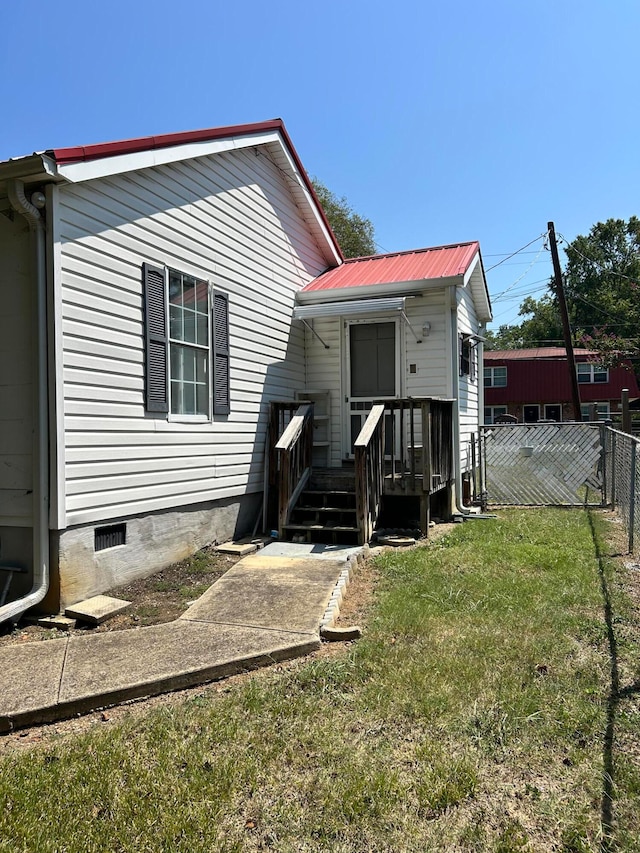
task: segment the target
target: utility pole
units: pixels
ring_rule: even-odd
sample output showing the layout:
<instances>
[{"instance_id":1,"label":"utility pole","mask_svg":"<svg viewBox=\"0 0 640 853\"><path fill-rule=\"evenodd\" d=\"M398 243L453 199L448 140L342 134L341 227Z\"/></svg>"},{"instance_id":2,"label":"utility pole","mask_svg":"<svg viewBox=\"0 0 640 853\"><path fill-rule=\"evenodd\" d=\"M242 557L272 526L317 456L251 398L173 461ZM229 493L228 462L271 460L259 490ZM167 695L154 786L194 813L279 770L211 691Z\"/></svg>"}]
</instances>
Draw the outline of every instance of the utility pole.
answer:
<instances>
[{"instance_id":1,"label":"utility pole","mask_svg":"<svg viewBox=\"0 0 640 853\"><path fill-rule=\"evenodd\" d=\"M558 300L563 328L564 338L572 392L572 405L574 412L574 420L581 421L581 413L580 398L575 359L568 314L558 253L554 222L548 222L548 230L549 242L553 265L556 295Z\"/></svg>"}]
</instances>

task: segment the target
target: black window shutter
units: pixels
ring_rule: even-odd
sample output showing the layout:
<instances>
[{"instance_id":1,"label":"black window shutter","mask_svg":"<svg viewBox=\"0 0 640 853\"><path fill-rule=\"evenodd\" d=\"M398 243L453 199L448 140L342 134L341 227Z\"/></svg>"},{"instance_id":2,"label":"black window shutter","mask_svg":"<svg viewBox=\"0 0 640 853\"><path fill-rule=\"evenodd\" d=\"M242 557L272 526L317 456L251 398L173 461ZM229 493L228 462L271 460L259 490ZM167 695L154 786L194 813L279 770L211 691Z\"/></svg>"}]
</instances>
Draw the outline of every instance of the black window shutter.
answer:
<instances>
[{"instance_id":1,"label":"black window shutter","mask_svg":"<svg viewBox=\"0 0 640 853\"><path fill-rule=\"evenodd\" d=\"M213 413L219 415L230 414L229 347L228 294L215 290L213 294L212 321L212 330L213 344L212 348L213 360Z\"/></svg>"},{"instance_id":2,"label":"black window shutter","mask_svg":"<svg viewBox=\"0 0 640 853\"><path fill-rule=\"evenodd\" d=\"M146 409L152 412L169 412L168 392L168 342L166 312L165 272L163 268L144 263L142 270L144 301L145 339L145 387Z\"/></svg>"}]
</instances>

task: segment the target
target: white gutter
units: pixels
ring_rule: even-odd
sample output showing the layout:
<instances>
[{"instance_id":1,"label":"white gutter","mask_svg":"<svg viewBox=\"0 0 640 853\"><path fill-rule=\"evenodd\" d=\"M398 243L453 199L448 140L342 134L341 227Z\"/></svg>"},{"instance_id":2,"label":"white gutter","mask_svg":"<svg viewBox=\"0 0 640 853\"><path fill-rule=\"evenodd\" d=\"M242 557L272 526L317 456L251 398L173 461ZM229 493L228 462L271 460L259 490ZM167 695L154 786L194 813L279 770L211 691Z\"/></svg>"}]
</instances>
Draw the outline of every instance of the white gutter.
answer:
<instances>
[{"instance_id":1,"label":"white gutter","mask_svg":"<svg viewBox=\"0 0 640 853\"><path fill-rule=\"evenodd\" d=\"M49 588L48 455L48 443L49 439L48 420L47 353L45 227L39 208L26 199L23 181L13 179L7 182L7 192L12 208L26 219L34 238L35 251L37 319L34 344L36 351L34 393L35 421L33 451L34 470L32 522L33 526L33 581L31 591L21 598L0 607L0 622L17 619L23 613L43 600ZM36 193L32 198L38 195L37 204L44 208L44 194Z\"/></svg>"}]
</instances>

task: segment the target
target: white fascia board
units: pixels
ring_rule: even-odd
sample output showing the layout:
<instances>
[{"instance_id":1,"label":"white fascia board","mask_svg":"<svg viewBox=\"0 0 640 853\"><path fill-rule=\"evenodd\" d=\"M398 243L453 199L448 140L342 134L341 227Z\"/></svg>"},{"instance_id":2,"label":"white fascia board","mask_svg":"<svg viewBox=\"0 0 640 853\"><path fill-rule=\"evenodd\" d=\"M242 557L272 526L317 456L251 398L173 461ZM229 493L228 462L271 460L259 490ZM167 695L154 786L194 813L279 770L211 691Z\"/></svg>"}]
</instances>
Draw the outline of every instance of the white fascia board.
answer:
<instances>
[{"instance_id":1,"label":"white fascia board","mask_svg":"<svg viewBox=\"0 0 640 853\"><path fill-rule=\"evenodd\" d=\"M470 263L464 275L463 284L466 287L470 280L472 275L476 268L479 262L479 252L476 253L473 259Z\"/></svg>"},{"instance_id":2,"label":"white fascia board","mask_svg":"<svg viewBox=\"0 0 640 853\"><path fill-rule=\"evenodd\" d=\"M483 322L489 322L493 319L487 285L478 253L469 268L465 277L465 286L469 285L473 300L477 310L478 318Z\"/></svg>"},{"instance_id":3,"label":"white fascia board","mask_svg":"<svg viewBox=\"0 0 640 853\"><path fill-rule=\"evenodd\" d=\"M309 304L346 301L364 298L376 298L398 296L417 296L423 292L437 290L462 284L462 277L448 277L444 278L404 282L398 282L391 284L382 284L355 286L325 290L301 291L296 294L296 301L300 304Z\"/></svg>"},{"instance_id":4,"label":"white fascia board","mask_svg":"<svg viewBox=\"0 0 640 853\"><path fill-rule=\"evenodd\" d=\"M129 154L111 156L98 159L67 164L58 166L58 173L71 183L80 183L92 179L106 177L146 168L229 151L273 143L283 144L280 135L276 130L264 133L259 133L214 140L194 142L165 148L154 148Z\"/></svg>"},{"instance_id":5,"label":"white fascia board","mask_svg":"<svg viewBox=\"0 0 640 853\"><path fill-rule=\"evenodd\" d=\"M283 172L290 177L292 184L291 188L297 202L301 208L306 208L312 211L313 221L313 226L330 249L330 254L327 259L334 266L340 265L342 260L337 251L323 219L318 210L317 205L307 187L306 182L300 173L288 149L279 137L280 146L274 157L279 167L283 168Z\"/></svg>"}]
</instances>

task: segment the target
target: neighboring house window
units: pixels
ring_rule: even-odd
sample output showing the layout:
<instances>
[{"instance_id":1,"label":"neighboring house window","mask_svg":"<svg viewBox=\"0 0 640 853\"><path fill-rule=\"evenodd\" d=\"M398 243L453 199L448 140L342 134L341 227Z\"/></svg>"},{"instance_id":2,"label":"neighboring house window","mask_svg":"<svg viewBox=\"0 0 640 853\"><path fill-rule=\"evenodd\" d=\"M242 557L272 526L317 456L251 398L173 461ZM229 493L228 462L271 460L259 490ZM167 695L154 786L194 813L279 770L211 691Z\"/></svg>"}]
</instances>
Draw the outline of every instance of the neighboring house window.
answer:
<instances>
[{"instance_id":1,"label":"neighboring house window","mask_svg":"<svg viewBox=\"0 0 640 853\"><path fill-rule=\"evenodd\" d=\"M608 402L601 403L581 404L581 417L582 421L592 421L592 406L593 408L595 405L597 420L608 420L610 416L610 406Z\"/></svg>"},{"instance_id":2,"label":"neighboring house window","mask_svg":"<svg viewBox=\"0 0 640 853\"><path fill-rule=\"evenodd\" d=\"M544 409L544 419L556 422L562 422L562 404L545 404Z\"/></svg>"},{"instance_id":3,"label":"neighboring house window","mask_svg":"<svg viewBox=\"0 0 640 853\"><path fill-rule=\"evenodd\" d=\"M507 366L501 367L484 367L484 387L507 387Z\"/></svg>"},{"instance_id":4,"label":"neighboring house window","mask_svg":"<svg viewBox=\"0 0 640 853\"><path fill-rule=\"evenodd\" d=\"M484 409L484 425L490 425L495 423L495 418L501 415L507 414L507 406L486 406Z\"/></svg>"},{"instance_id":5,"label":"neighboring house window","mask_svg":"<svg viewBox=\"0 0 640 853\"><path fill-rule=\"evenodd\" d=\"M608 369L599 365L588 363L577 363L577 375L579 383L605 383L609 381Z\"/></svg>"},{"instance_id":6,"label":"neighboring house window","mask_svg":"<svg viewBox=\"0 0 640 853\"><path fill-rule=\"evenodd\" d=\"M148 411L164 412L187 417L208 418L213 414L229 414L229 352L228 329L228 296L218 291L211 292L208 282L175 270L143 264L146 346L146 406Z\"/></svg>"},{"instance_id":7,"label":"neighboring house window","mask_svg":"<svg viewBox=\"0 0 640 853\"><path fill-rule=\"evenodd\" d=\"M523 421L526 423L538 423L540 416L540 408L538 404L533 405L523 405Z\"/></svg>"},{"instance_id":8,"label":"neighboring house window","mask_svg":"<svg viewBox=\"0 0 640 853\"><path fill-rule=\"evenodd\" d=\"M460 376L468 375L471 382L475 381L476 373L476 356L475 347L473 346L471 336L467 334L459 334L459 372Z\"/></svg>"}]
</instances>

